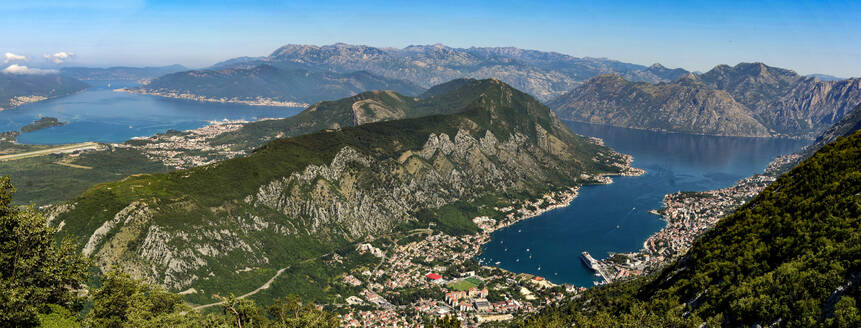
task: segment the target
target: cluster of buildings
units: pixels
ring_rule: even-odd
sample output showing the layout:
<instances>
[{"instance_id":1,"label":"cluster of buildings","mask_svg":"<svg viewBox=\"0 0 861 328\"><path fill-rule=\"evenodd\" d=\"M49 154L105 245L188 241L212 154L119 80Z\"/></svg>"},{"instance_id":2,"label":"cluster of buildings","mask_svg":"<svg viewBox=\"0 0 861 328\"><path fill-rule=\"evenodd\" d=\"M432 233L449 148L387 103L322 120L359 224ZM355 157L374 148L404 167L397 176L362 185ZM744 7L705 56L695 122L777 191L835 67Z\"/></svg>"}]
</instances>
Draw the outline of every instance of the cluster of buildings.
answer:
<instances>
[{"instance_id":1,"label":"cluster of buildings","mask_svg":"<svg viewBox=\"0 0 861 328\"><path fill-rule=\"evenodd\" d=\"M245 149L233 150L229 144L214 145L211 141L217 136L239 130L247 121L232 121L226 120L215 122L203 127L179 133L171 133L159 134L149 137L136 137L129 142L111 145L116 148L129 148L138 150L148 158L162 163L168 167L179 169L185 169L209 164L247 154Z\"/></svg>"},{"instance_id":2,"label":"cluster of buildings","mask_svg":"<svg viewBox=\"0 0 861 328\"><path fill-rule=\"evenodd\" d=\"M44 96L34 95L28 96L17 96L13 97L9 100L10 108L13 108L20 105L36 102L48 99L48 98ZM0 110L4 110L1 107Z\"/></svg>"},{"instance_id":3,"label":"cluster of buildings","mask_svg":"<svg viewBox=\"0 0 861 328\"><path fill-rule=\"evenodd\" d=\"M193 94L185 93L177 91L163 90L152 90L140 88L136 89L130 89L121 88L113 91L140 94L152 95L169 98L180 99L202 102L227 103L232 103L256 106L285 107L299 107L304 108L310 104L290 101L281 101L269 98L260 97L250 98L252 97L242 98L237 97L231 98L222 97L220 98L211 98Z\"/></svg>"},{"instance_id":4,"label":"cluster of buildings","mask_svg":"<svg viewBox=\"0 0 861 328\"><path fill-rule=\"evenodd\" d=\"M417 229L407 232L397 242L382 244L358 244L356 250L362 254L371 254L380 259L380 263L357 274L346 274L341 281L350 288L364 288L360 294L346 298L346 314L342 315L342 323L347 326L377 327L382 326L421 327L439 317L454 316L470 327L486 322L510 320L514 314L530 313L584 290L573 286L560 287L543 278L509 272L499 268L483 266L462 271L464 263L480 253L482 245L489 241L493 231L519 221L568 204L577 196L578 188L565 190L548 194L534 201L527 201L503 208L495 208L504 215L497 219L481 216L472 220L482 230L477 233L454 236L427 229ZM386 295L417 290L437 291L427 293L408 304L395 305L385 299ZM473 286L465 287L464 280L469 280Z\"/></svg>"},{"instance_id":5,"label":"cluster of buildings","mask_svg":"<svg viewBox=\"0 0 861 328\"><path fill-rule=\"evenodd\" d=\"M600 261L600 267L604 273L611 273L605 279L609 282L626 279L656 270L669 261L685 254L699 236L715 226L717 222L758 194L774 181L783 168L796 162L801 158L801 154L791 154L779 157L770 163L764 173L751 176L738 181L735 185L726 188L701 192L678 192L666 195L664 199L664 209L652 212L660 215L667 223L665 227L647 239L640 252L614 254L609 258Z\"/></svg>"}]
</instances>

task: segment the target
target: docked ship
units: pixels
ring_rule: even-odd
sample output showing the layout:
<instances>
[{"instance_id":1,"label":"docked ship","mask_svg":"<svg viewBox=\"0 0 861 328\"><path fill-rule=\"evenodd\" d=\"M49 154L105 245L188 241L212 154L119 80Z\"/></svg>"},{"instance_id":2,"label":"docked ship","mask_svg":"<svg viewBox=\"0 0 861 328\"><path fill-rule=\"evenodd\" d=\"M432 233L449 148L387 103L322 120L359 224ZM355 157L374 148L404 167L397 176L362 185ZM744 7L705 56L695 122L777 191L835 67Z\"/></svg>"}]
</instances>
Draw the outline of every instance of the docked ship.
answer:
<instances>
[{"instance_id":1,"label":"docked ship","mask_svg":"<svg viewBox=\"0 0 861 328\"><path fill-rule=\"evenodd\" d=\"M582 253L581 251L581 260L588 269L595 271L597 271L597 269L598 261L593 258L587 251L583 251Z\"/></svg>"}]
</instances>

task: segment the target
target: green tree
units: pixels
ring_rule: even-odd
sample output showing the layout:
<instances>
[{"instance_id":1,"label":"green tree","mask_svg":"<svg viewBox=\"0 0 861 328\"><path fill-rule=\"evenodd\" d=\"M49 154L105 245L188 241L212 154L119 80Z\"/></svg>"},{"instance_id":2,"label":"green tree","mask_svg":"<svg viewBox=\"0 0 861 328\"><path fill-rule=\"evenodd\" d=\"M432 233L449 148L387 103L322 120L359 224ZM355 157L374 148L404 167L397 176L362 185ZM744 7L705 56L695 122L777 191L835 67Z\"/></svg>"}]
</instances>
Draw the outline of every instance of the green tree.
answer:
<instances>
[{"instance_id":1,"label":"green tree","mask_svg":"<svg viewBox=\"0 0 861 328\"><path fill-rule=\"evenodd\" d=\"M299 328L304 327L315 328L338 327L340 323L338 316L321 310L312 304L308 304L302 305L301 301L297 295L291 295L285 298L277 300L274 305L270 306L267 310L269 316L273 318L272 323L274 327L295 328Z\"/></svg>"},{"instance_id":2,"label":"green tree","mask_svg":"<svg viewBox=\"0 0 861 328\"><path fill-rule=\"evenodd\" d=\"M223 299L223 313L226 317L228 322L235 327L240 328L265 327L268 323L260 308L251 300L238 298L231 294L231 295Z\"/></svg>"},{"instance_id":3,"label":"green tree","mask_svg":"<svg viewBox=\"0 0 861 328\"><path fill-rule=\"evenodd\" d=\"M459 319L458 319L454 316L445 316L445 317L438 318L434 324L434 327L439 328L457 328L461 327L461 323Z\"/></svg>"},{"instance_id":4,"label":"green tree","mask_svg":"<svg viewBox=\"0 0 861 328\"><path fill-rule=\"evenodd\" d=\"M49 226L44 216L36 212L31 206L22 208L11 205L12 196L15 190L8 176L0 178L0 326L9 327L33 327L39 324L38 314L51 311L48 305L53 304L68 309L74 309L81 305L81 299L76 291L80 288L87 277L88 260L79 253L74 243L68 239L64 239L58 243L54 236L57 230Z\"/></svg>"},{"instance_id":5,"label":"green tree","mask_svg":"<svg viewBox=\"0 0 861 328\"><path fill-rule=\"evenodd\" d=\"M93 326L111 328L129 326L142 327L166 319L162 317L179 312L182 308L182 300L180 296L169 292L162 287L134 279L127 274L118 272L108 272L103 278L103 286L93 294L93 308L88 319Z\"/></svg>"},{"instance_id":6,"label":"green tree","mask_svg":"<svg viewBox=\"0 0 861 328\"><path fill-rule=\"evenodd\" d=\"M853 327L861 327L861 311L857 308L856 300L851 297L844 296L836 303L834 317L832 323L834 327L846 328Z\"/></svg>"}]
</instances>

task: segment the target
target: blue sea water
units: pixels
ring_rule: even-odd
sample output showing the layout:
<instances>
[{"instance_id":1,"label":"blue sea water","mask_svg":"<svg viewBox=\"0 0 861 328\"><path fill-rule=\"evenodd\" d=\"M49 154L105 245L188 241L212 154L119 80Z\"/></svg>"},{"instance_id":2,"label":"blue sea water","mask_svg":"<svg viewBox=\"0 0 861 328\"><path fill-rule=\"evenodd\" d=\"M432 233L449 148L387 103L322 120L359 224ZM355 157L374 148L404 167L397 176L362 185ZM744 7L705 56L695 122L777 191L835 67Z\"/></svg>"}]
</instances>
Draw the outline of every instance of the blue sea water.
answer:
<instances>
[{"instance_id":1,"label":"blue sea water","mask_svg":"<svg viewBox=\"0 0 861 328\"><path fill-rule=\"evenodd\" d=\"M231 120L257 120L263 118L277 118L288 117L300 112L302 108L269 107L235 104L205 103L151 96L115 92L111 89L136 86L136 82L126 81L87 81L93 86L84 91L73 95L20 106L12 109L0 111L0 131L20 130L22 126L31 123L43 116L57 117L61 121L69 123L65 125L21 134L18 138L18 142L26 144L58 144L91 141L104 142L122 142L136 136L148 136L164 132L170 129L184 130L202 127L210 121Z\"/></svg>"},{"instance_id":2,"label":"blue sea water","mask_svg":"<svg viewBox=\"0 0 861 328\"><path fill-rule=\"evenodd\" d=\"M575 133L603 138L608 147L634 156L633 166L647 170L645 175L637 177L613 177L614 183L609 185L585 186L570 206L554 210L494 232L491 239L477 258L487 265L499 262L498 266L511 271L540 275L556 283L570 283L587 288L598 279L580 263L579 254L585 250L597 258L604 258L611 252L627 252L639 250L646 239L665 225L659 216L648 213L651 209L661 208L664 194L680 191L702 191L726 187L745 177L760 172L777 156L799 150L807 142L796 140L726 137L674 134L601 126L572 122L566 122Z\"/></svg>"}]
</instances>

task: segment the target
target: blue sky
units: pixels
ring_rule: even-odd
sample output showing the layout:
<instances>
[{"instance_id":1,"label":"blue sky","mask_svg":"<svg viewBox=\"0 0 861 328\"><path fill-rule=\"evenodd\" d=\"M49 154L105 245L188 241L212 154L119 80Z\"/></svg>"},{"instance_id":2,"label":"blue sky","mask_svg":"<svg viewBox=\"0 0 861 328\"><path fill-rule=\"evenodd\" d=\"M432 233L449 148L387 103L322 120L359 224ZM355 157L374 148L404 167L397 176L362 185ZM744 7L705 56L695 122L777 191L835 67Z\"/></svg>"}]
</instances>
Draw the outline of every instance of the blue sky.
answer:
<instances>
[{"instance_id":1,"label":"blue sky","mask_svg":"<svg viewBox=\"0 0 861 328\"><path fill-rule=\"evenodd\" d=\"M837 1L770 1L754 3L750 1L513 1L402 1L216 1L71 0L13 1L0 0L0 55L7 52L28 56L31 65L48 64L45 54L68 52L75 54L65 65L161 65L177 63L193 67L203 67L231 57L266 55L283 44L294 43L323 45L340 42L386 47L441 43L456 47L483 46L507 46L559 52L576 56L606 57L646 65L659 62L666 66L705 71L716 65L752 61L793 69L802 74L823 73L845 77L861 75L861 2Z\"/></svg>"}]
</instances>

